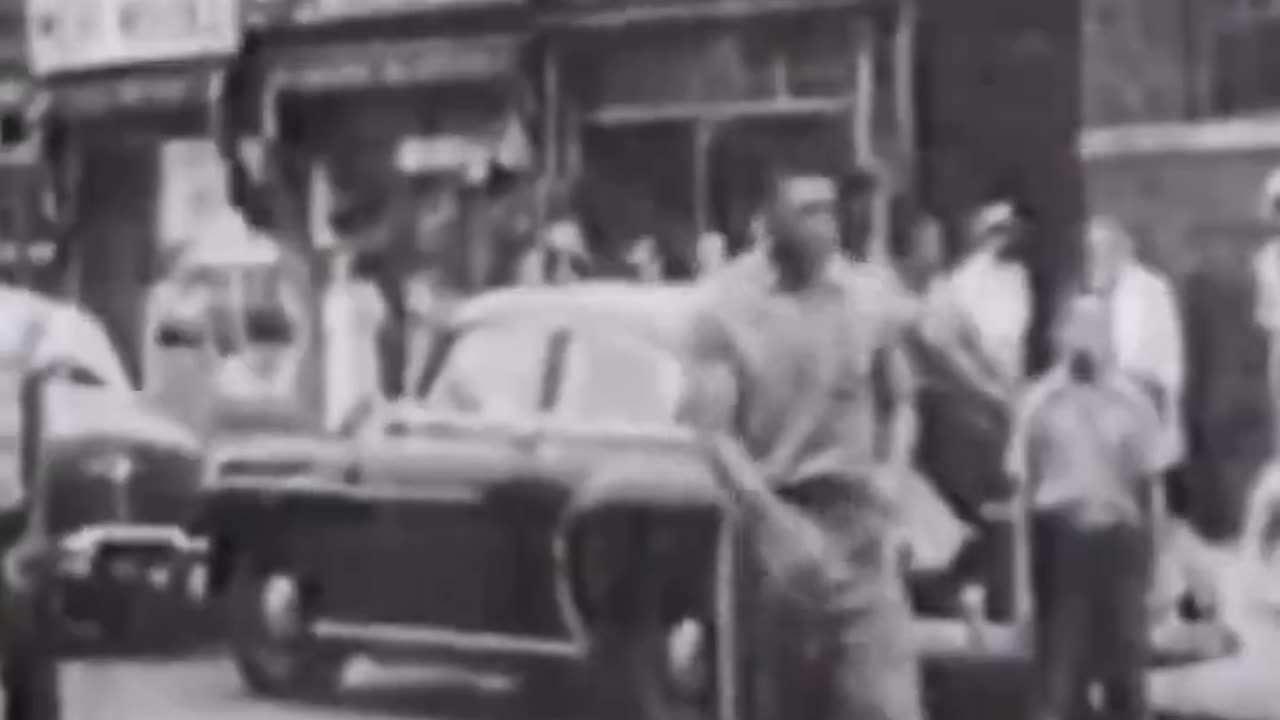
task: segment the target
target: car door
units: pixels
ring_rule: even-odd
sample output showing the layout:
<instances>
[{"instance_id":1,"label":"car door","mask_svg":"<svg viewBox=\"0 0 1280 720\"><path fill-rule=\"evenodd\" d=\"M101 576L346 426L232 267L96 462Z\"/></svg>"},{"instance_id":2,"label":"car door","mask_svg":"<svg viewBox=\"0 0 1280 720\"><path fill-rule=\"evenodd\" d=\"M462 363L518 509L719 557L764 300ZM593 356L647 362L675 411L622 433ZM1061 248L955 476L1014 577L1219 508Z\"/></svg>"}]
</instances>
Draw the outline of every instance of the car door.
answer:
<instances>
[{"instance_id":1,"label":"car door","mask_svg":"<svg viewBox=\"0 0 1280 720\"><path fill-rule=\"evenodd\" d=\"M377 573L350 599L364 604L363 613L380 622L438 626L454 630L494 631L497 626L519 624L512 620L510 584L518 566L512 532L494 512L489 501L491 488L534 468L534 451L555 366L556 331L548 326L503 324L469 329L450 340L438 370L423 395L395 402L376 415L356 439L360 461L359 490L376 508L374 537L369 539L368 572Z\"/></svg>"}]
</instances>

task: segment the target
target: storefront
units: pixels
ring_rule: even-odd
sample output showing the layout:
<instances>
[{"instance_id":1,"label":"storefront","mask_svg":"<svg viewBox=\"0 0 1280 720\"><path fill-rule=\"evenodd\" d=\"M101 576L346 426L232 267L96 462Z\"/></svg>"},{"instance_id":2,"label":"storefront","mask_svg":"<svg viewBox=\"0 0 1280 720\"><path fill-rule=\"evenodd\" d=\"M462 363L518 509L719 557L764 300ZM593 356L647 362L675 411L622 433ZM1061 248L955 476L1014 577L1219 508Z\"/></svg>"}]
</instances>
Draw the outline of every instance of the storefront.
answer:
<instances>
[{"instance_id":1,"label":"storefront","mask_svg":"<svg viewBox=\"0 0 1280 720\"><path fill-rule=\"evenodd\" d=\"M532 173L532 152L526 132L534 107L524 73L527 9L523 2L405 0L371 3L351 1L320 5L262 2L246 17L250 41L235 62L223 114L224 158L240 186L232 193L245 201L243 209L255 224L296 240L309 255L321 295L353 264L358 276L377 285L393 325L403 329L416 282L428 283L443 294L469 293L488 283L499 263L495 241L486 221L495 199L489 180L496 174L519 176ZM403 333L392 332L376 341L397 346L382 348L382 390L395 393L402 385L408 360ZM326 355L369 341L335 329L342 324L325 322ZM261 164L241 152L244 138L258 138L266 149Z\"/></svg>"},{"instance_id":2,"label":"storefront","mask_svg":"<svg viewBox=\"0 0 1280 720\"><path fill-rule=\"evenodd\" d=\"M226 60L236 52L242 40L238 0L28 0L25 8L30 71L50 101L41 121L43 132L58 139L42 158L53 174L62 178L54 221L64 229L77 266L94 270L77 274L75 291L103 320L135 374L139 376L146 293L173 249L191 241L203 219L195 215L173 223L183 213L161 212L164 188L178 181L165 177L161 148L168 139L206 137L209 100Z\"/></svg>"},{"instance_id":3,"label":"storefront","mask_svg":"<svg viewBox=\"0 0 1280 720\"><path fill-rule=\"evenodd\" d=\"M39 98L18 58L11 58L12 62L0 61L0 282L35 288L43 292L58 293L68 290L74 271L63 230L48 215L46 202L52 180L42 159L45 139L39 129Z\"/></svg>"},{"instance_id":4,"label":"storefront","mask_svg":"<svg viewBox=\"0 0 1280 720\"><path fill-rule=\"evenodd\" d=\"M905 74L895 71L898 17L881 15L864 2L774 3L759 0L734 3L683 3L671 6L640 6L615 0L565 7L544 20L552 37L548 63L562 90L558 135L563 172L580 175L586 185L604 189L607 215L621 220L605 241L623 242L642 234L654 234L669 253L689 255L694 237L709 230L724 233L737 248L748 242L750 218L760 199L762 169L778 160L840 174L858 164L901 164L906 120L894 98L905 91Z\"/></svg>"}]
</instances>

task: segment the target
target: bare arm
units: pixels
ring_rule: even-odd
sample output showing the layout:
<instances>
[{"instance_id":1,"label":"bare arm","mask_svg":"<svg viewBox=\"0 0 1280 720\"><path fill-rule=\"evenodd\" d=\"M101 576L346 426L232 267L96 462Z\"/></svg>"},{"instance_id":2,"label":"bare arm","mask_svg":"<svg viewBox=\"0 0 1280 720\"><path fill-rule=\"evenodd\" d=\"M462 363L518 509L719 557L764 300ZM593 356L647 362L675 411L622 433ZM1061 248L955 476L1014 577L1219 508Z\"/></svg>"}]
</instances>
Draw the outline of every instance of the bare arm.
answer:
<instances>
[{"instance_id":1,"label":"bare arm","mask_svg":"<svg viewBox=\"0 0 1280 720\"><path fill-rule=\"evenodd\" d=\"M912 366L902 343L896 339L883 348L877 361L882 382L886 392L886 447L885 462L889 467L904 468L912 466L919 438L919 418L916 404L918 383Z\"/></svg>"}]
</instances>

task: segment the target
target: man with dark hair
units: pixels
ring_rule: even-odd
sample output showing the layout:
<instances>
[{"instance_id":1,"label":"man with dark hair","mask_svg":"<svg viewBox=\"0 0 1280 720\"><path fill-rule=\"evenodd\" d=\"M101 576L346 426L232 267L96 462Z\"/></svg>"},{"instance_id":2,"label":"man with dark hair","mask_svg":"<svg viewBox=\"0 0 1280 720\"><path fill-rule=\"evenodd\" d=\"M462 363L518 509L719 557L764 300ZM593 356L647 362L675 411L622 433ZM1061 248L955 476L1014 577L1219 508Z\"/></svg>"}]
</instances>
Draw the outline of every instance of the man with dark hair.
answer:
<instances>
[{"instance_id":1,"label":"man with dark hair","mask_svg":"<svg viewBox=\"0 0 1280 720\"><path fill-rule=\"evenodd\" d=\"M838 183L829 174L803 169L785 169L772 175L761 216L761 244L707 279L708 300L694 346L695 369L705 385L720 387L718 411L694 421L704 429L715 427L740 441L767 487L818 528L846 565L798 615L806 630L781 632L777 607L766 607L751 625L758 630L752 642L763 664L774 668L765 686L784 676L778 694L754 699L757 705L781 701L781 706L759 708L765 715L810 720L919 720L922 716L917 660L910 635L911 617L900 568L893 556L892 500L880 467L906 467L914 450L913 380L899 344L901 314L884 302L897 291L885 283L886 274L871 271L841 254ZM797 644L806 645L800 667L776 668L779 651L794 652ZM746 528L761 556L771 554L769 533L753 533L749 520Z\"/></svg>"}]
</instances>

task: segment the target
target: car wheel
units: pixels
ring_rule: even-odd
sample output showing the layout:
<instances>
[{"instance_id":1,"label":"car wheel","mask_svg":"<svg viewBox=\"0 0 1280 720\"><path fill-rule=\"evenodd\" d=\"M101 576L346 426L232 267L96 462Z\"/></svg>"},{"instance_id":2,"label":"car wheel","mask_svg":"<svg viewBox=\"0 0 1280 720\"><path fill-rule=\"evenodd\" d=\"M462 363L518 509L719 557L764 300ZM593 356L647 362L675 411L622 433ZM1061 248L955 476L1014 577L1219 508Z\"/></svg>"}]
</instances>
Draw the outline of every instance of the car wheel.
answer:
<instances>
[{"instance_id":1,"label":"car wheel","mask_svg":"<svg viewBox=\"0 0 1280 720\"><path fill-rule=\"evenodd\" d=\"M318 643L310 633L298 580L288 574L263 572L247 564L234 573L228 595L229 635L235 662L244 683L257 694L280 697L311 696L329 694L338 688L347 657L345 652Z\"/></svg>"}]
</instances>

